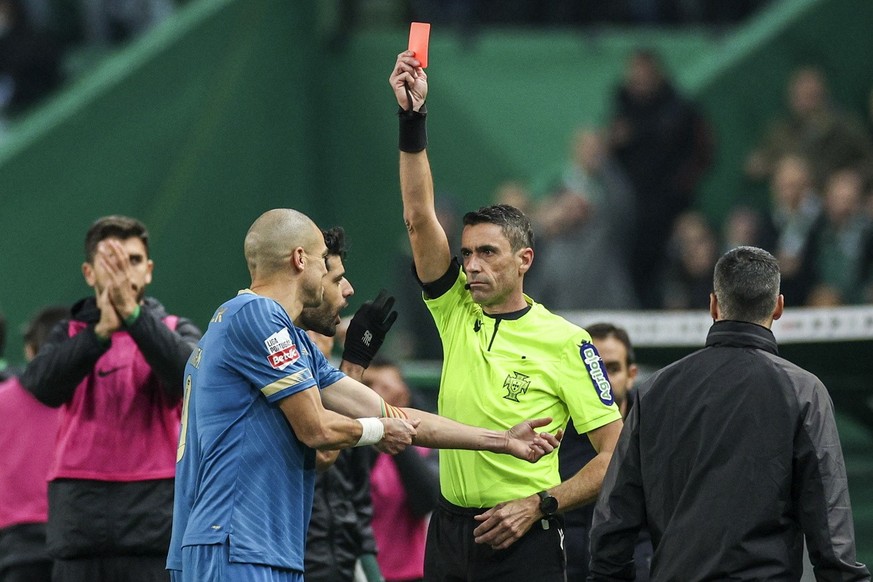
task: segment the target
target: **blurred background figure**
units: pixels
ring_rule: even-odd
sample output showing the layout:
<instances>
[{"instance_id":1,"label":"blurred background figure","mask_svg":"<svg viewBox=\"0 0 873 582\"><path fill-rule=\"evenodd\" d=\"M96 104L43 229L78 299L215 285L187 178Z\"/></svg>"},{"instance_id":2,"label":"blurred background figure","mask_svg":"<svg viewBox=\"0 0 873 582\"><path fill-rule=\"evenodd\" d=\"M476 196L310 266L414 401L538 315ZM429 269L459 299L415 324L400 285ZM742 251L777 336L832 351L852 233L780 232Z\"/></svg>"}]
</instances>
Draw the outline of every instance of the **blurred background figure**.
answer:
<instances>
[{"instance_id":1,"label":"blurred background figure","mask_svg":"<svg viewBox=\"0 0 873 582\"><path fill-rule=\"evenodd\" d=\"M719 255L719 247L716 233L702 214L693 210L683 214L676 220L668 251L668 260L663 278L663 294L662 305L664 309L704 309L708 303L710 293L712 289L712 270Z\"/></svg>"},{"instance_id":2,"label":"blurred background figure","mask_svg":"<svg viewBox=\"0 0 873 582\"><path fill-rule=\"evenodd\" d=\"M804 157L788 153L777 161L770 182L770 211L763 223L765 229L762 247L772 252L779 262L781 271L781 290L787 299L797 305L806 304L813 282L813 257L815 249L811 241L820 223L822 204L814 184L810 165Z\"/></svg>"},{"instance_id":3,"label":"blurred background figure","mask_svg":"<svg viewBox=\"0 0 873 582\"><path fill-rule=\"evenodd\" d=\"M675 218L692 205L697 185L711 164L713 155L712 135L708 124L694 103L679 93L666 73L658 55L651 50L637 49L629 56L623 84L617 90L613 103L613 115L609 133L609 143L619 164L628 175L636 197L636 217L630 267L635 291L643 308L657 308L659 304L658 290L651 284L660 267Z\"/></svg>"},{"instance_id":4,"label":"blurred background figure","mask_svg":"<svg viewBox=\"0 0 873 582\"><path fill-rule=\"evenodd\" d=\"M530 190L522 181L516 180L508 180L499 184L492 197L493 204L506 204L516 207L527 215L532 216L535 209L535 202Z\"/></svg>"},{"instance_id":5,"label":"blurred background figure","mask_svg":"<svg viewBox=\"0 0 873 582\"><path fill-rule=\"evenodd\" d=\"M60 52L58 47L51 38L32 26L24 9L24 0L0 0L0 118L8 118L16 116L37 103L59 86L61 81Z\"/></svg>"},{"instance_id":6,"label":"blurred background figure","mask_svg":"<svg viewBox=\"0 0 873 582\"><path fill-rule=\"evenodd\" d=\"M745 167L746 175L754 181L768 180L776 168L777 162L787 154L797 154L809 161L813 186L820 189L829 175L839 168L870 163L873 158L873 146L860 118L846 113L832 102L829 89L823 72L818 68L807 66L796 69L791 75L787 89L788 115L771 124L759 143L748 155Z\"/></svg>"},{"instance_id":7,"label":"blurred background figure","mask_svg":"<svg viewBox=\"0 0 873 582\"><path fill-rule=\"evenodd\" d=\"M832 306L863 302L864 291L870 282L862 279L863 275L869 273L871 257L865 255L871 236L871 219L864 211L864 184L861 174L855 168L836 171L827 181L825 193L823 221L814 233L814 271L815 283L807 302L812 306Z\"/></svg>"},{"instance_id":8,"label":"blurred background figure","mask_svg":"<svg viewBox=\"0 0 873 582\"><path fill-rule=\"evenodd\" d=\"M402 314L392 329L392 333L388 338L387 351L400 359L441 360L443 356L442 344L432 317L421 299L421 289L415 277L411 252L405 233L402 240L397 243L403 249L397 253L393 260L393 292L396 299L396 310ZM460 252L461 220L462 216L456 199L451 193L437 192L435 196L435 206L438 219L449 239L451 252L457 256Z\"/></svg>"},{"instance_id":9,"label":"blurred background figure","mask_svg":"<svg viewBox=\"0 0 873 582\"><path fill-rule=\"evenodd\" d=\"M722 252L738 246L756 246L761 247L763 244L764 230L762 215L746 205L740 205L731 209L726 218L723 227L721 246Z\"/></svg>"},{"instance_id":10,"label":"blurred background figure","mask_svg":"<svg viewBox=\"0 0 873 582\"><path fill-rule=\"evenodd\" d=\"M630 184L625 174L611 159L602 133L596 128L579 128L573 134L568 158L557 173L544 177L533 190L543 194L531 215L537 234L537 257L528 288L529 293L551 310L595 309L630 309L638 306L627 267L630 250L628 242L632 237L634 222L634 202Z\"/></svg>"},{"instance_id":11,"label":"blurred background figure","mask_svg":"<svg viewBox=\"0 0 873 582\"><path fill-rule=\"evenodd\" d=\"M378 549L377 558L380 569L387 582L410 582L419 580L423 577L425 542L427 533L428 517L436 505L439 493L438 456L434 450L417 447L410 447L398 454L393 456L373 450L376 455L370 478L373 513L372 523ZM418 406L398 366L389 360L377 356L364 374L363 381L383 397L388 404L399 407Z\"/></svg>"},{"instance_id":12,"label":"blurred background figure","mask_svg":"<svg viewBox=\"0 0 873 582\"><path fill-rule=\"evenodd\" d=\"M97 44L116 44L128 40L160 22L172 13L174 6L173 0L81 0L81 5L86 42Z\"/></svg>"},{"instance_id":13,"label":"blurred background figure","mask_svg":"<svg viewBox=\"0 0 873 582\"><path fill-rule=\"evenodd\" d=\"M10 377L0 383L0 483L0 580L7 582L51 582L52 562L46 546L46 524L48 515L47 478L52 460L59 419L58 411L39 403L20 383L16 377ZM25 361L30 361L38 351L54 326L69 315L69 309L61 306L45 307L29 323L24 334ZM3 339L3 330L0 330L0 345Z\"/></svg>"}]
</instances>

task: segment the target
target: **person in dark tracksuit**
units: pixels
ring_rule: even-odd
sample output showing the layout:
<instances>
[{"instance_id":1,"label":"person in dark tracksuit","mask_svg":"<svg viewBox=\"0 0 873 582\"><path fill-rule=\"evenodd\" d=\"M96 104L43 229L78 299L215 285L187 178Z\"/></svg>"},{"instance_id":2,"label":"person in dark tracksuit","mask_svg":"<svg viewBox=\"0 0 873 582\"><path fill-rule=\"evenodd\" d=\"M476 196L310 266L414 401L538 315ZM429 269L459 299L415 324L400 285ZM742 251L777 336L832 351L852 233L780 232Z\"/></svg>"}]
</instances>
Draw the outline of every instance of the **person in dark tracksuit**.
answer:
<instances>
[{"instance_id":1,"label":"person in dark tracksuit","mask_svg":"<svg viewBox=\"0 0 873 582\"><path fill-rule=\"evenodd\" d=\"M845 468L830 396L819 378L780 357L771 326L784 310L778 262L770 253L754 247L738 247L723 255L716 265L709 309L714 320L704 348L657 372L633 392L633 404L610 464L593 514L590 581L633 579L633 551L638 529L648 527L654 548L651 575L652 581L681 580L799 580L803 571L803 541L804 535L817 581L870 581L869 569L856 561L853 522Z\"/></svg>"},{"instance_id":2,"label":"person in dark tracksuit","mask_svg":"<svg viewBox=\"0 0 873 582\"><path fill-rule=\"evenodd\" d=\"M35 358L27 366L20 383L45 405L61 408L58 437L49 474L47 540L49 553L54 560L53 577L54 582L151 582L170 578L164 567L171 531L175 467L181 412L182 381L185 364L201 334L198 328L186 319L167 314L160 302L145 296L145 287L151 282L153 265L148 253L148 233L141 221L121 216L107 216L96 221L86 234L83 275L96 294L73 305L71 318L57 325Z\"/></svg>"}]
</instances>

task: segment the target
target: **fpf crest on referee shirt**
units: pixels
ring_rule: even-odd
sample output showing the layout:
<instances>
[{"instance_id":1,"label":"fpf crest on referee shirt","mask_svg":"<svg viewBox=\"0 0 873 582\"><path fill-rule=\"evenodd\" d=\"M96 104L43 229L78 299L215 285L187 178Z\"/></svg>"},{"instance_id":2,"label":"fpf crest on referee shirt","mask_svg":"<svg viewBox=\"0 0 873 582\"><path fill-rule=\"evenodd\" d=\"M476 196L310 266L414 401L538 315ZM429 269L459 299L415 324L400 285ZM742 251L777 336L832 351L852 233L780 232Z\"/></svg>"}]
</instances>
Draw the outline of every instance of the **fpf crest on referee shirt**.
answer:
<instances>
[{"instance_id":1,"label":"fpf crest on referee shirt","mask_svg":"<svg viewBox=\"0 0 873 582\"><path fill-rule=\"evenodd\" d=\"M529 376L526 375L519 372L513 372L512 374L508 375L504 382L503 388L507 390L507 394L502 397L519 403L519 395L525 394L529 388L530 384Z\"/></svg>"}]
</instances>

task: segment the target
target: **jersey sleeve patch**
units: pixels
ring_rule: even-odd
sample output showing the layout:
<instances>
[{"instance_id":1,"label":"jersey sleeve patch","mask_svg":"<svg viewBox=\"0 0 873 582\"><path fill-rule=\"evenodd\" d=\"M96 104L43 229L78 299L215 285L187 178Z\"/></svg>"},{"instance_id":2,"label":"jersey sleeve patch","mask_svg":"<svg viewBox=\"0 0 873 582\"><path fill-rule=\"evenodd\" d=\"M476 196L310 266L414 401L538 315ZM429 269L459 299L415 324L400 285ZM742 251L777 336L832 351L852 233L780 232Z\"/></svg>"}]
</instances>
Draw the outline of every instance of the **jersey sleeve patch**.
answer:
<instances>
[{"instance_id":1,"label":"jersey sleeve patch","mask_svg":"<svg viewBox=\"0 0 873 582\"><path fill-rule=\"evenodd\" d=\"M268 354L267 358L271 367L278 370L284 370L286 367L295 362L300 358L300 354L296 346L291 339L289 331L286 327L266 338L264 341Z\"/></svg>"},{"instance_id":2,"label":"jersey sleeve patch","mask_svg":"<svg viewBox=\"0 0 873 582\"><path fill-rule=\"evenodd\" d=\"M609 406L614 405L614 399L606 370L595 346L587 341L580 344L580 356L592 381L592 384L597 393L600 400L604 405Z\"/></svg>"}]
</instances>

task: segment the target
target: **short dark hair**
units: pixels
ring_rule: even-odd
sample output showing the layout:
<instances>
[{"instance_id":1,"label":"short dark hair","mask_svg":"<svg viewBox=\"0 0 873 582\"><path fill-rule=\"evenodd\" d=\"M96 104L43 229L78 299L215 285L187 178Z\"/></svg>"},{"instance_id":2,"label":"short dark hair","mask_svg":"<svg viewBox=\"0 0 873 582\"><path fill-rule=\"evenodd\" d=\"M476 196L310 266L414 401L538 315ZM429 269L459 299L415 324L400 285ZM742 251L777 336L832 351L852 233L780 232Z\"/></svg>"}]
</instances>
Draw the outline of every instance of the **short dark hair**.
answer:
<instances>
[{"instance_id":1,"label":"short dark hair","mask_svg":"<svg viewBox=\"0 0 873 582\"><path fill-rule=\"evenodd\" d=\"M335 226L333 227L322 231L324 237L324 241L329 255L339 256L341 260L345 260L348 251L344 229L340 226Z\"/></svg>"},{"instance_id":2,"label":"short dark hair","mask_svg":"<svg viewBox=\"0 0 873 582\"><path fill-rule=\"evenodd\" d=\"M149 234L145 225L140 220L120 215L112 215L99 218L90 227L85 238L85 250L86 262L92 263L99 243L108 238L117 238L121 240L137 237L142 241L148 257L149 243Z\"/></svg>"},{"instance_id":3,"label":"short dark hair","mask_svg":"<svg viewBox=\"0 0 873 582\"><path fill-rule=\"evenodd\" d=\"M628 334L626 330L611 323L602 322L593 324L585 327L592 339L597 340L604 339L610 337L614 337L624 345L626 349L626 363L628 367L636 362L634 350Z\"/></svg>"},{"instance_id":4,"label":"short dark hair","mask_svg":"<svg viewBox=\"0 0 873 582\"><path fill-rule=\"evenodd\" d=\"M23 338L25 344L30 345L34 348L34 352L37 353L48 337L52 329L61 321L70 317L70 309L65 306L56 305L46 307L39 311L30 321L24 329Z\"/></svg>"},{"instance_id":5,"label":"short dark hair","mask_svg":"<svg viewBox=\"0 0 873 582\"><path fill-rule=\"evenodd\" d=\"M482 207L477 210L466 213L463 218L463 225L468 226L485 223L500 225L503 235L508 239L513 252L527 247L534 248L534 236L530 221L522 211L508 204L499 204Z\"/></svg>"},{"instance_id":6,"label":"short dark hair","mask_svg":"<svg viewBox=\"0 0 873 582\"><path fill-rule=\"evenodd\" d=\"M741 246L728 251L716 263L713 282L714 292L717 299L722 319L761 323L769 320L774 311L780 291L780 271L778 262L772 254L760 248L748 246Z\"/></svg>"}]
</instances>

